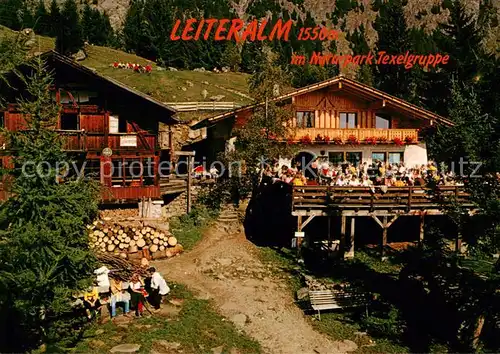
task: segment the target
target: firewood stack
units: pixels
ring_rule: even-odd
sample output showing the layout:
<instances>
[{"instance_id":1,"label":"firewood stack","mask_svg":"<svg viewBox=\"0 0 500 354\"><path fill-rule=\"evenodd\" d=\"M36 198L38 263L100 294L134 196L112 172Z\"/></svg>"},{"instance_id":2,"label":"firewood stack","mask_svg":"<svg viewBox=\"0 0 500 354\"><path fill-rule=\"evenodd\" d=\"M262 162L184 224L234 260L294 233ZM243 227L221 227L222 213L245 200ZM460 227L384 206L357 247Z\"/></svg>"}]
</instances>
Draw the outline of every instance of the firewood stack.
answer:
<instances>
[{"instance_id":1,"label":"firewood stack","mask_svg":"<svg viewBox=\"0 0 500 354\"><path fill-rule=\"evenodd\" d=\"M155 259L175 256L183 251L183 247L177 243L177 239L165 230L160 230L147 226L126 226L106 221L98 220L87 226L89 230L90 247L97 252L110 253L116 254L125 259L129 258L132 259L146 257L150 256Z\"/></svg>"}]
</instances>

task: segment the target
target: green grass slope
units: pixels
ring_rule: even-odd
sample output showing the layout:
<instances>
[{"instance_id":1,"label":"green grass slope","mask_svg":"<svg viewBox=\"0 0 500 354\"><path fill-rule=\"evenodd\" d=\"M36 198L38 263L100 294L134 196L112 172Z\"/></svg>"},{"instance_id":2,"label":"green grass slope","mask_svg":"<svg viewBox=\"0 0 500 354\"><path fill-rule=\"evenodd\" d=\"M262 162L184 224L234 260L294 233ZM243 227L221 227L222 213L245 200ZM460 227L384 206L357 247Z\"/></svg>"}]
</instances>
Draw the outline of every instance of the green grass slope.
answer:
<instances>
[{"instance_id":1,"label":"green grass slope","mask_svg":"<svg viewBox=\"0 0 500 354\"><path fill-rule=\"evenodd\" d=\"M227 73L199 72L184 70L175 71L159 70L153 62L130 53L101 46L86 45L85 50L88 57L79 63L95 70L102 75L110 77L151 96L162 102L210 101L210 97L220 95L226 96L220 101L232 102L243 104L249 103L247 81L248 75L241 73ZM153 70L150 74L138 73L128 69L118 69L111 66L114 61L125 63L129 62L144 65L152 64ZM53 49L55 42L53 38L37 36L37 44L31 48L30 54L47 51ZM0 25L0 37L5 36L13 37L20 34ZM208 94L205 100L202 95L202 90L207 90Z\"/></svg>"}]
</instances>

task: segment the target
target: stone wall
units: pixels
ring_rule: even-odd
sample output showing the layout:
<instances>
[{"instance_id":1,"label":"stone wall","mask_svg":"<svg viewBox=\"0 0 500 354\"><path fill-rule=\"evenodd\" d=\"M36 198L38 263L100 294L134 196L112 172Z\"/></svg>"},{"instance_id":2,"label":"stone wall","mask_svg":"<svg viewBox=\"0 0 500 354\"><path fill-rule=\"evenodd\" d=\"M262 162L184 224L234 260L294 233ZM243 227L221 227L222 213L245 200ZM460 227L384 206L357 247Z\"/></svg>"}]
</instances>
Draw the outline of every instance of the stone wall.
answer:
<instances>
[{"instance_id":1,"label":"stone wall","mask_svg":"<svg viewBox=\"0 0 500 354\"><path fill-rule=\"evenodd\" d=\"M164 205L162 209L162 215L164 218L168 218L172 217L179 216L186 214L187 206L187 192L186 191L176 194L170 197L166 196ZM191 206L193 205L202 187L200 186L193 186L191 189Z\"/></svg>"}]
</instances>

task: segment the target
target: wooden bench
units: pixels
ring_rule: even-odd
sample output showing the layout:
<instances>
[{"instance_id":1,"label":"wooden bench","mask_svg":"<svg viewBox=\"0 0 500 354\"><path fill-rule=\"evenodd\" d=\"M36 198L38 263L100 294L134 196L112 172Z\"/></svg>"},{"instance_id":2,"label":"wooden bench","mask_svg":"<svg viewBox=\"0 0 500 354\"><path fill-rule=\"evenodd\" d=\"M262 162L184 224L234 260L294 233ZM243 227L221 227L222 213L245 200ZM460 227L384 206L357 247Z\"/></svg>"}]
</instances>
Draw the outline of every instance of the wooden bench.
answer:
<instances>
[{"instance_id":1,"label":"wooden bench","mask_svg":"<svg viewBox=\"0 0 500 354\"><path fill-rule=\"evenodd\" d=\"M313 309L318 312L318 317L320 320L320 311L324 310L349 308L365 306L368 314L368 294L354 291L336 290L314 290L309 292L309 298Z\"/></svg>"}]
</instances>

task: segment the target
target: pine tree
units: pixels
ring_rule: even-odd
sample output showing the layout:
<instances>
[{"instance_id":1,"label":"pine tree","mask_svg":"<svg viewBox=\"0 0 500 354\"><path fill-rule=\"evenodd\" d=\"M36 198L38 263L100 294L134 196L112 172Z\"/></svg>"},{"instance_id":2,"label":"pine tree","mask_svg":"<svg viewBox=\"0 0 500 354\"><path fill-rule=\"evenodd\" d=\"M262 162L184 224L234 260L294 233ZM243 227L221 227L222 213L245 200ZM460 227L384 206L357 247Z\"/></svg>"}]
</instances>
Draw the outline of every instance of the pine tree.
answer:
<instances>
[{"instance_id":1,"label":"pine tree","mask_svg":"<svg viewBox=\"0 0 500 354\"><path fill-rule=\"evenodd\" d=\"M93 32L95 31L94 26L96 25L93 21L93 11L89 4L85 2L84 10L83 8L81 20L82 34L83 39L90 42L91 43L95 43L90 39L93 38Z\"/></svg>"},{"instance_id":2,"label":"pine tree","mask_svg":"<svg viewBox=\"0 0 500 354\"><path fill-rule=\"evenodd\" d=\"M84 42L82 36L82 31L77 6L75 0L65 0L61 14L58 33L56 39L56 50L64 55L68 55L76 52L83 47Z\"/></svg>"},{"instance_id":3,"label":"pine tree","mask_svg":"<svg viewBox=\"0 0 500 354\"><path fill-rule=\"evenodd\" d=\"M50 14L49 12L50 20L50 37L54 37L58 36L60 29L60 25L61 17L60 10L58 4L56 0L52 0L50 6Z\"/></svg>"},{"instance_id":4,"label":"pine tree","mask_svg":"<svg viewBox=\"0 0 500 354\"><path fill-rule=\"evenodd\" d=\"M23 97L18 102L20 111L26 118L28 131L3 131L8 145L15 153L16 168L2 171L12 181L7 191L13 196L0 206L0 259L0 316L2 320L2 352L23 352L30 351L44 343L60 342L64 345L77 338L84 316L73 314L72 296L91 284L92 272L95 266L95 258L89 249L86 226L97 214L98 189L96 183L80 177L61 180L60 175L66 166L70 168L70 159L62 149L63 142L54 128L59 109L52 99L52 79L42 60L37 57L29 74L23 77L25 88Z\"/></svg>"},{"instance_id":5,"label":"pine tree","mask_svg":"<svg viewBox=\"0 0 500 354\"><path fill-rule=\"evenodd\" d=\"M403 11L403 5L402 0L390 0L388 3L381 6L378 17L375 22L374 27L378 33L377 52L384 51L389 54L394 55L404 53L412 50L412 45ZM405 99L414 103L418 103L418 95L416 91L416 84L411 70L406 69L400 65L377 65L374 79L376 87L383 91Z\"/></svg>"},{"instance_id":6,"label":"pine tree","mask_svg":"<svg viewBox=\"0 0 500 354\"><path fill-rule=\"evenodd\" d=\"M31 27L32 23L27 23L29 20L29 16L27 16L26 11L28 10L26 5L23 0L6 0L0 2L0 24L14 30L20 30L23 28Z\"/></svg>"},{"instance_id":7,"label":"pine tree","mask_svg":"<svg viewBox=\"0 0 500 354\"><path fill-rule=\"evenodd\" d=\"M51 35L51 29L50 16L46 9L44 1L40 0L35 11L34 17L35 25L34 29L36 33L43 35Z\"/></svg>"}]
</instances>

